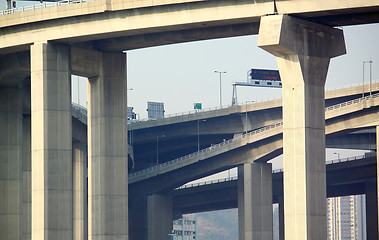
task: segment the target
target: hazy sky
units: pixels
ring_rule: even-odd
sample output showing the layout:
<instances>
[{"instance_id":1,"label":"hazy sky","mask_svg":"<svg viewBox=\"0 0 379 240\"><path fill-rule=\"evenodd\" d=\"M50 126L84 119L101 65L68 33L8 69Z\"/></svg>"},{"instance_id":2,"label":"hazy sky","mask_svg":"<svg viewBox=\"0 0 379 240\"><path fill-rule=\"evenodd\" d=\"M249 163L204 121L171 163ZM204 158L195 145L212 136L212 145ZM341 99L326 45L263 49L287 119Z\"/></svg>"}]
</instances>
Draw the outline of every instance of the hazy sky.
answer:
<instances>
[{"instance_id":1,"label":"hazy sky","mask_svg":"<svg viewBox=\"0 0 379 240\"><path fill-rule=\"evenodd\" d=\"M203 108L219 106L219 74L214 73L215 70L228 72L222 75L222 101L223 105L231 104L232 94L232 82L239 81L246 81L247 71L252 68L277 69L275 57L257 47L258 35L203 41L127 51L128 88L134 88L128 94L128 105L134 107L135 112L143 118L147 116L147 101L159 101L165 103L166 113L170 114L185 111L193 110L193 102L203 102ZM343 27L344 31L347 50L347 54L331 60L326 84L327 88L362 83L362 62L372 59L372 79L379 79L379 24L371 24L352 27ZM271 98L281 96L281 89L250 87L238 87L238 101L241 102ZM365 65L365 81L369 82L369 64Z\"/></svg>"}]
</instances>

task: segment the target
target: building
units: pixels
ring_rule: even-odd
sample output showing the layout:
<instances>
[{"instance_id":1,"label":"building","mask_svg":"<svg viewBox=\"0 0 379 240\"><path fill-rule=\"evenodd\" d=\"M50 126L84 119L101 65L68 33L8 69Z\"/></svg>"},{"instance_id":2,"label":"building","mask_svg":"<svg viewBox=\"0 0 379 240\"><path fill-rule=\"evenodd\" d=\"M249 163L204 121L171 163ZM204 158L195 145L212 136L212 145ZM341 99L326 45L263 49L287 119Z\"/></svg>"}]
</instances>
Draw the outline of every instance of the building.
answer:
<instances>
[{"instance_id":1,"label":"building","mask_svg":"<svg viewBox=\"0 0 379 240\"><path fill-rule=\"evenodd\" d=\"M181 219L175 220L173 222L173 227L174 233L178 234L177 239L178 240L192 240L196 239L196 215L194 214L185 214Z\"/></svg>"},{"instance_id":2,"label":"building","mask_svg":"<svg viewBox=\"0 0 379 240\"><path fill-rule=\"evenodd\" d=\"M327 202L328 232L328 240L366 240L365 231L365 197L362 195L352 195L354 196L338 197L332 198L328 198Z\"/></svg>"}]
</instances>

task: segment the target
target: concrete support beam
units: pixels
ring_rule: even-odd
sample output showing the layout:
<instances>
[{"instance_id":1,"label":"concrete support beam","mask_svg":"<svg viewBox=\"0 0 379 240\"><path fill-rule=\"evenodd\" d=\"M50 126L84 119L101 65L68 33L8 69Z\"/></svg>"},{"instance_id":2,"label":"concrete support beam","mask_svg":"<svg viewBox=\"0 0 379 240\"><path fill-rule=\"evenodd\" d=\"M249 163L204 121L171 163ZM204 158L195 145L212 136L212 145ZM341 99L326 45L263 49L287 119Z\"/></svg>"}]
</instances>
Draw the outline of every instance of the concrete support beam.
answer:
<instances>
[{"instance_id":1,"label":"concrete support beam","mask_svg":"<svg viewBox=\"0 0 379 240\"><path fill-rule=\"evenodd\" d=\"M377 183L375 180L371 180L366 182L366 229L367 239L378 239L378 206L377 187Z\"/></svg>"},{"instance_id":2,"label":"concrete support beam","mask_svg":"<svg viewBox=\"0 0 379 240\"><path fill-rule=\"evenodd\" d=\"M282 196L280 196L278 197L279 201L279 219L279 240L284 240L284 197Z\"/></svg>"},{"instance_id":3,"label":"concrete support beam","mask_svg":"<svg viewBox=\"0 0 379 240\"><path fill-rule=\"evenodd\" d=\"M276 56L283 86L283 146L284 168L284 188L285 238L295 240L326 239L327 234L326 217L326 186L325 163L325 138L324 87L330 58L346 53L342 30L336 29L326 26L317 24L285 15L262 16L259 33L258 46Z\"/></svg>"},{"instance_id":4,"label":"concrete support beam","mask_svg":"<svg viewBox=\"0 0 379 240\"><path fill-rule=\"evenodd\" d=\"M87 239L88 235L88 231L87 210L88 209L87 202L87 179L86 152L85 145L78 142L74 142L73 145L73 208L73 240L82 240Z\"/></svg>"},{"instance_id":5,"label":"concrete support beam","mask_svg":"<svg viewBox=\"0 0 379 240\"><path fill-rule=\"evenodd\" d=\"M32 140L31 146L32 152L32 240L53 239L72 239L72 151L71 94L70 51L68 46L49 43L35 43L31 48L31 124Z\"/></svg>"},{"instance_id":6,"label":"concrete support beam","mask_svg":"<svg viewBox=\"0 0 379 240\"><path fill-rule=\"evenodd\" d=\"M88 187L89 196L88 203L88 231L89 239L128 239L128 175L126 121L126 56L121 53L102 53L99 65L99 77L89 78L88 95Z\"/></svg>"},{"instance_id":7,"label":"concrete support beam","mask_svg":"<svg viewBox=\"0 0 379 240\"><path fill-rule=\"evenodd\" d=\"M168 239L168 234L172 232L173 226L173 206L172 197L158 194L154 194L147 197L147 239L150 240Z\"/></svg>"},{"instance_id":8,"label":"concrete support beam","mask_svg":"<svg viewBox=\"0 0 379 240\"><path fill-rule=\"evenodd\" d=\"M243 166L243 177L240 181L240 171L239 174L239 185L238 196L239 198L243 197L243 201L239 199L239 210L238 209L239 214L243 213L243 218L239 216L240 225L239 229L240 233L243 237L239 239L250 240L273 240L273 228L272 184L272 168L271 164L263 163L248 163ZM241 190L242 185L241 181L243 181L243 194ZM242 167L238 169L241 171Z\"/></svg>"},{"instance_id":9,"label":"concrete support beam","mask_svg":"<svg viewBox=\"0 0 379 240\"><path fill-rule=\"evenodd\" d=\"M238 213L238 232L239 240L244 240L245 238L245 217L244 198L244 166L242 165L243 166L238 166L238 183L237 181L238 187Z\"/></svg>"},{"instance_id":10,"label":"concrete support beam","mask_svg":"<svg viewBox=\"0 0 379 240\"><path fill-rule=\"evenodd\" d=\"M31 178L31 116L23 116L23 142L22 165L23 182L22 187L23 188L22 195L22 200L23 198L22 205L23 203L22 210L22 240L31 240L31 205L32 201L31 190L31 183L32 185Z\"/></svg>"},{"instance_id":11,"label":"concrete support beam","mask_svg":"<svg viewBox=\"0 0 379 240\"><path fill-rule=\"evenodd\" d=\"M379 191L379 156L378 152L379 148L379 126L377 126L376 129L376 141L377 163L377 193L376 191L377 197L376 201L377 207L377 226L379 232L379 193L378 195ZM379 236L379 233L378 234Z\"/></svg>"},{"instance_id":12,"label":"concrete support beam","mask_svg":"<svg viewBox=\"0 0 379 240\"><path fill-rule=\"evenodd\" d=\"M0 91L0 239L21 239L22 233L22 149L22 90L15 88L2 88Z\"/></svg>"}]
</instances>

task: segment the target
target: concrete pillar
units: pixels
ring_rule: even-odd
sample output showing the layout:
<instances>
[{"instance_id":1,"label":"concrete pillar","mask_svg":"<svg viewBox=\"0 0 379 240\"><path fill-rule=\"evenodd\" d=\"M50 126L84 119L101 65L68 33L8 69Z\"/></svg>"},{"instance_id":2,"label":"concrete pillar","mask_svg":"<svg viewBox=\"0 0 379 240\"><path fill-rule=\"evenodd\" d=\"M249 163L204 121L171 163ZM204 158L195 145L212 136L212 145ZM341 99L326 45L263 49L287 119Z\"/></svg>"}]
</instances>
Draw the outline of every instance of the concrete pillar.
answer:
<instances>
[{"instance_id":1,"label":"concrete pillar","mask_svg":"<svg viewBox=\"0 0 379 240\"><path fill-rule=\"evenodd\" d=\"M326 239L327 235L326 212L326 185L325 162L325 124L324 101L324 87L330 58L346 53L342 30L333 28L299 19L286 15L274 15L261 18L258 46L276 56L283 86L283 147L284 169L284 197L285 219L285 238L293 240Z\"/></svg>"},{"instance_id":2,"label":"concrete pillar","mask_svg":"<svg viewBox=\"0 0 379 240\"><path fill-rule=\"evenodd\" d=\"M148 240L155 240L168 239L168 234L172 232L173 226L173 206L172 197L158 194L154 194L147 197L147 234Z\"/></svg>"},{"instance_id":3,"label":"concrete pillar","mask_svg":"<svg viewBox=\"0 0 379 240\"><path fill-rule=\"evenodd\" d=\"M32 240L53 239L72 239L72 148L71 95L70 50L68 46L49 43L35 43L31 48L31 124L32 140L31 144L32 154Z\"/></svg>"},{"instance_id":4,"label":"concrete pillar","mask_svg":"<svg viewBox=\"0 0 379 240\"><path fill-rule=\"evenodd\" d=\"M139 196L141 197L137 197L131 198L129 200L129 239L132 240L147 240L147 197L145 196Z\"/></svg>"},{"instance_id":5,"label":"concrete pillar","mask_svg":"<svg viewBox=\"0 0 379 240\"><path fill-rule=\"evenodd\" d=\"M376 202L377 206L377 225L379 231L379 229L379 197L379 165L379 153L378 155L379 147L379 126L377 126L376 129L376 145L377 161L377 200L376 198L377 204ZM379 236L379 233L378 234Z\"/></svg>"},{"instance_id":6,"label":"concrete pillar","mask_svg":"<svg viewBox=\"0 0 379 240\"><path fill-rule=\"evenodd\" d=\"M87 226L88 226L87 217L87 208L88 210L87 201L87 175L86 156L85 145L78 142L74 142L73 145L73 200L73 240L82 240L87 239L88 235L88 231Z\"/></svg>"},{"instance_id":7,"label":"concrete pillar","mask_svg":"<svg viewBox=\"0 0 379 240\"><path fill-rule=\"evenodd\" d=\"M243 237L238 239L251 240L273 240L273 221L272 188L272 168L271 164L263 163L251 163L243 165L243 194L239 191L238 196L240 199L243 195L243 201L241 200L237 203L244 205L239 206L239 215L243 210L244 218L239 216L239 220L243 220L243 222L240 230L245 232L239 232Z\"/></svg>"},{"instance_id":8,"label":"concrete pillar","mask_svg":"<svg viewBox=\"0 0 379 240\"><path fill-rule=\"evenodd\" d=\"M89 78L88 95L88 194L88 231L89 239L128 239L128 179L126 121L126 56L122 53L102 53L101 59L99 65L99 77Z\"/></svg>"},{"instance_id":9,"label":"concrete pillar","mask_svg":"<svg viewBox=\"0 0 379 240\"><path fill-rule=\"evenodd\" d=\"M22 93L20 89L14 88L2 88L0 91L0 239L14 239L16 240L21 239L22 233Z\"/></svg>"},{"instance_id":10,"label":"concrete pillar","mask_svg":"<svg viewBox=\"0 0 379 240\"><path fill-rule=\"evenodd\" d=\"M378 207L377 203L378 199L377 194L377 184L376 180L369 180L367 181L366 182L366 231L367 239L378 239Z\"/></svg>"},{"instance_id":11,"label":"concrete pillar","mask_svg":"<svg viewBox=\"0 0 379 240\"><path fill-rule=\"evenodd\" d=\"M22 236L22 240L31 240L31 205L32 201L31 190L31 119L30 115L25 115L23 118L23 152L22 157L23 185L22 183L23 188L22 197L23 198L22 205L23 203L22 212L22 229L23 227Z\"/></svg>"},{"instance_id":12,"label":"concrete pillar","mask_svg":"<svg viewBox=\"0 0 379 240\"><path fill-rule=\"evenodd\" d=\"M279 240L283 240L285 239L284 236L284 198L283 196L279 196L279 214Z\"/></svg>"},{"instance_id":13,"label":"concrete pillar","mask_svg":"<svg viewBox=\"0 0 379 240\"><path fill-rule=\"evenodd\" d=\"M245 221L245 217L244 198L244 166L238 166L238 178L237 182L238 186L238 232L239 240L244 240L245 238L245 225L244 227Z\"/></svg>"}]
</instances>

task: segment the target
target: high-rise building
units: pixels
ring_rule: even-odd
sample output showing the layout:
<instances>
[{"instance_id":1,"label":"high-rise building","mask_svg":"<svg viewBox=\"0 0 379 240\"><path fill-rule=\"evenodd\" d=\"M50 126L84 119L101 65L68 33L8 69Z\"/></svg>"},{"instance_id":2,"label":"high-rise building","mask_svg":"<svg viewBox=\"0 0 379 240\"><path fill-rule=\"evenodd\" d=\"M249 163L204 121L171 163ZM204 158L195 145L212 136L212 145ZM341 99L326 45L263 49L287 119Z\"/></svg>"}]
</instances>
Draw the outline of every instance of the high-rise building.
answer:
<instances>
[{"instance_id":1,"label":"high-rise building","mask_svg":"<svg viewBox=\"0 0 379 240\"><path fill-rule=\"evenodd\" d=\"M363 240L366 238L365 235L365 199L363 195L355 195L351 196L330 198L327 200L328 234L328 240Z\"/></svg>"},{"instance_id":2,"label":"high-rise building","mask_svg":"<svg viewBox=\"0 0 379 240\"><path fill-rule=\"evenodd\" d=\"M178 234L177 236L177 240L195 240L196 238L196 218L195 214L185 214L187 215L183 215L183 218L176 220L173 221L173 227L174 233Z\"/></svg>"}]
</instances>

